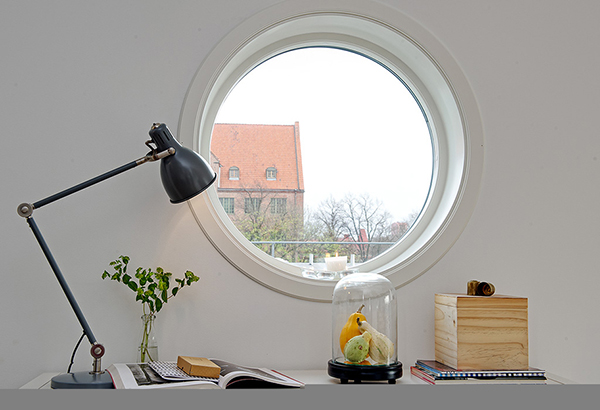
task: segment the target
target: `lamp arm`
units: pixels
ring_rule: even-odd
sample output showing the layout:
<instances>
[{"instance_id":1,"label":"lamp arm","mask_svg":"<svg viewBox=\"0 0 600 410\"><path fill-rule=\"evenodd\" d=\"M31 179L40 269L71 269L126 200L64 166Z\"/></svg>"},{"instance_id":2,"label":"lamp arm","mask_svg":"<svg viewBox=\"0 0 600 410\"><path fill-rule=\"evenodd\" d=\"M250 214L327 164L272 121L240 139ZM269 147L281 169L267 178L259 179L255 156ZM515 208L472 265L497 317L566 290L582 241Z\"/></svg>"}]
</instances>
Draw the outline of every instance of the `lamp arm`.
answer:
<instances>
[{"instance_id":1,"label":"lamp arm","mask_svg":"<svg viewBox=\"0 0 600 410\"><path fill-rule=\"evenodd\" d=\"M18 214L23 217L28 218L32 215L34 209L37 209L77 192L136 167L137 166L150 161L155 161L176 153L173 147L169 149L161 152L152 151L144 157L119 167L60 192L38 201L32 204L26 203L20 204L17 210Z\"/></svg>"},{"instance_id":2,"label":"lamp arm","mask_svg":"<svg viewBox=\"0 0 600 410\"><path fill-rule=\"evenodd\" d=\"M52 269L72 308L75 313L86 336L92 345L98 342L96 339L80 308L63 275L47 244L36 223L32 217L27 218L27 222L31 229Z\"/></svg>"},{"instance_id":3,"label":"lamp arm","mask_svg":"<svg viewBox=\"0 0 600 410\"><path fill-rule=\"evenodd\" d=\"M75 193L133 168L144 163L161 159L175 153L173 147L161 152L157 152L154 149L144 157L107 172L103 174L31 204L27 203L20 204L16 212L20 215L25 218L54 273L78 320L82 328L84 333L92 346L90 352L94 360L92 373L102 373L100 361L105 351L104 346L98 343L90 327L64 277L32 215L34 210L48 204Z\"/></svg>"}]
</instances>

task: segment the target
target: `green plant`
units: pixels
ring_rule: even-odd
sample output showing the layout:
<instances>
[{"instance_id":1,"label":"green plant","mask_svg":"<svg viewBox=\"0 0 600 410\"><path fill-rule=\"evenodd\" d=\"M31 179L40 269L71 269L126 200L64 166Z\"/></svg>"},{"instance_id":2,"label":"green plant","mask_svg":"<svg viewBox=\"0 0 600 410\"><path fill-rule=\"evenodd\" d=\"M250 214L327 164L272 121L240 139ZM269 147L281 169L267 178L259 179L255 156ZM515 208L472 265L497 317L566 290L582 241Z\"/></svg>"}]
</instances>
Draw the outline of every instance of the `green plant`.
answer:
<instances>
[{"instance_id":1,"label":"green plant","mask_svg":"<svg viewBox=\"0 0 600 410\"><path fill-rule=\"evenodd\" d=\"M145 362L147 357L149 361L158 360L158 356L152 357L150 354L150 337L152 330L153 318L163 307L168 300L176 295L184 286L190 286L200 278L190 271L186 271L183 278L174 278L176 284L171 288L171 281L172 273L164 271L162 267L157 267L155 271L139 267L132 277L128 272L129 257L121 255L120 257L110 263L114 271L111 275L106 269L102 274L102 279L108 278L124 284L137 294L135 300L142 303L143 314L142 318L144 323L142 338L139 349L139 362Z\"/></svg>"},{"instance_id":2,"label":"green plant","mask_svg":"<svg viewBox=\"0 0 600 410\"><path fill-rule=\"evenodd\" d=\"M106 269L102 274L102 279L110 278L126 285L136 293L136 301L142 302L144 314L154 314L158 313L169 299L175 296L183 287L191 285L200 278L190 271L186 271L183 278L174 278L177 285L171 288L171 280L172 273L164 271L162 267L157 267L155 273L150 269L146 269L138 267L133 277L127 273L130 257L121 255L119 258L109 263L115 271L112 275Z\"/></svg>"}]
</instances>

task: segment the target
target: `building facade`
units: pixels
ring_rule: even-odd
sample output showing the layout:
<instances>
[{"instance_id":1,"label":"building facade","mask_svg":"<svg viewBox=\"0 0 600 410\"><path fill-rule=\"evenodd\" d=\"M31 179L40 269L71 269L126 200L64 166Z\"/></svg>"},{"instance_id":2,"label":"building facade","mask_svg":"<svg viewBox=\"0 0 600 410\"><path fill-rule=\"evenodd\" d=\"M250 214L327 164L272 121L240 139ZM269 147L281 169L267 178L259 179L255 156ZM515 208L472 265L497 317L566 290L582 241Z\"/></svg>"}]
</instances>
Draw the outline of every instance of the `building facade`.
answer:
<instances>
[{"instance_id":1,"label":"building facade","mask_svg":"<svg viewBox=\"0 0 600 410\"><path fill-rule=\"evenodd\" d=\"M240 219L247 215L259 212L273 216L294 213L302 217L304 188L301 148L298 121L292 125L232 124L215 124L211 142L211 165L217 174L217 188L218 196L225 211L232 219Z\"/></svg>"}]
</instances>

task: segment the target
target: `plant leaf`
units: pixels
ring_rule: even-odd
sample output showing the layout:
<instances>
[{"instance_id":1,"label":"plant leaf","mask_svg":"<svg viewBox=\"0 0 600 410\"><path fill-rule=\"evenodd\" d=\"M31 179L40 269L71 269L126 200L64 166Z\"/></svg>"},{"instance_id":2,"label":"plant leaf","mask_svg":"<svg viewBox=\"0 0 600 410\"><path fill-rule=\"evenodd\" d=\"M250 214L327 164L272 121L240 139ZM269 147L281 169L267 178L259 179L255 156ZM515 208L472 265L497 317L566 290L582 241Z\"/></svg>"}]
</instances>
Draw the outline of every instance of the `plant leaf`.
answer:
<instances>
[{"instance_id":1,"label":"plant leaf","mask_svg":"<svg viewBox=\"0 0 600 410\"><path fill-rule=\"evenodd\" d=\"M129 281L127 284L130 289L134 291L137 291L138 287L137 284L133 281Z\"/></svg>"},{"instance_id":2,"label":"plant leaf","mask_svg":"<svg viewBox=\"0 0 600 410\"><path fill-rule=\"evenodd\" d=\"M167 280L160 280L159 284L158 285L159 290L163 291L169 288Z\"/></svg>"}]
</instances>

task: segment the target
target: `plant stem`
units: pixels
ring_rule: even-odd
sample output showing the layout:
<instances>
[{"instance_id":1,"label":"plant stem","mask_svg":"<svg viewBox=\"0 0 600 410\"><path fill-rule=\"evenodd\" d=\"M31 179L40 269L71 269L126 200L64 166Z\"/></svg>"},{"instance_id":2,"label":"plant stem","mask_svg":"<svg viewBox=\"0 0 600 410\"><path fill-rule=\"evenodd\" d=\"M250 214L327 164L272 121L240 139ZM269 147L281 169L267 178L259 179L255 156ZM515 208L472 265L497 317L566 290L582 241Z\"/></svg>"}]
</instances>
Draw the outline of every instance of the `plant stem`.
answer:
<instances>
[{"instance_id":1,"label":"plant stem","mask_svg":"<svg viewBox=\"0 0 600 410\"><path fill-rule=\"evenodd\" d=\"M146 362L146 354L148 357L148 361L154 361L150 354L149 347L150 338L149 337L152 331L153 319L153 313L147 314L144 313L143 319L144 321L144 325L142 338L140 346L140 362Z\"/></svg>"}]
</instances>

